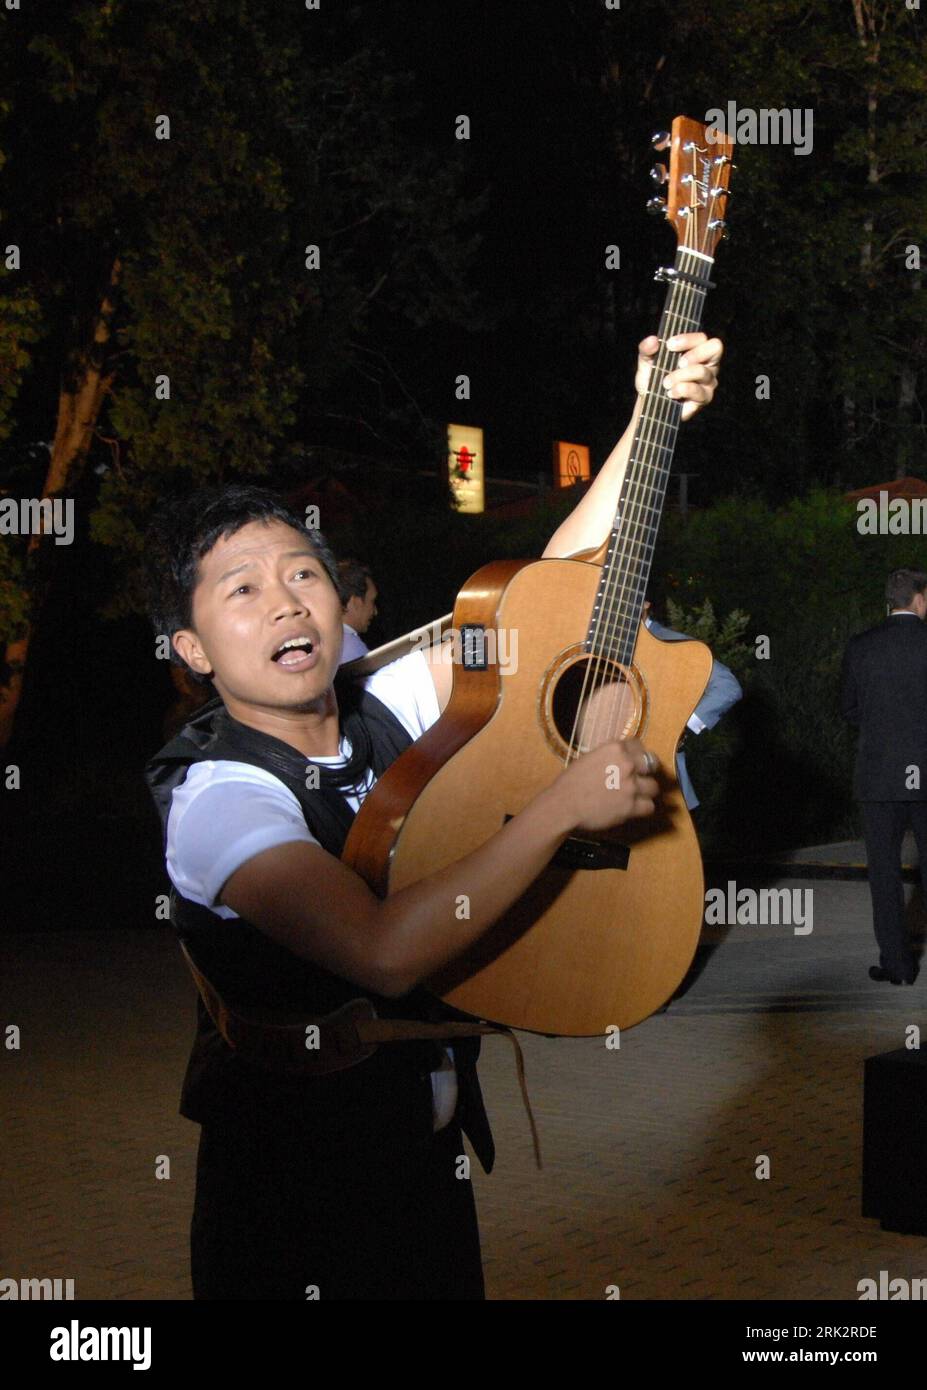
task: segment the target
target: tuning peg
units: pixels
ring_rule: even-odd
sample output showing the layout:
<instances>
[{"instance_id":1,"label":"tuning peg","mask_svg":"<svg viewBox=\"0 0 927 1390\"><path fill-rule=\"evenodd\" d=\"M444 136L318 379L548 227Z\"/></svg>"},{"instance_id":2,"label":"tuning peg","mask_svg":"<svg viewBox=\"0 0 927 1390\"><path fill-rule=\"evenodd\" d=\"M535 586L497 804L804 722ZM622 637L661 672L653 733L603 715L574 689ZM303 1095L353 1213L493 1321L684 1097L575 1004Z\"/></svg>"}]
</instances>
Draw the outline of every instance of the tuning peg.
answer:
<instances>
[{"instance_id":1,"label":"tuning peg","mask_svg":"<svg viewBox=\"0 0 927 1390\"><path fill-rule=\"evenodd\" d=\"M651 137L651 144L657 150L663 150L669 147L671 143L671 135L668 131L658 130Z\"/></svg>"},{"instance_id":2,"label":"tuning peg","mask_svg":"<svg viewBox=\"0 0 927 1390\"><path fill-rule=\"evenodd\" d=\"M654 184L659 185L665 184L669 178L669 172L666 166L661 163L657 163L650 171L650 177Z\"/></svg>"},{"instance_id":3,"label":"tuning peg","mask_svg":"<svg viewBox=\"0 0 927 1390\"><path fill-rule=\"evenodd\" d=\"M650 214L656 216L665 214L667 205L665 199L660 197L653 197L648 200L645 206L645 210Z\"/></svg>"},{"instance_id":4,"label":"tuning peg","mask_svg":"<svg viewBox=\"0 0 927 1390\"><path fill-rule=\"evenodd\" d=\"M720 231L722 241L728 239L728 232L727 223L721 219L710 219L707 225L709 231Z\"/></svg>"}]
</instances>

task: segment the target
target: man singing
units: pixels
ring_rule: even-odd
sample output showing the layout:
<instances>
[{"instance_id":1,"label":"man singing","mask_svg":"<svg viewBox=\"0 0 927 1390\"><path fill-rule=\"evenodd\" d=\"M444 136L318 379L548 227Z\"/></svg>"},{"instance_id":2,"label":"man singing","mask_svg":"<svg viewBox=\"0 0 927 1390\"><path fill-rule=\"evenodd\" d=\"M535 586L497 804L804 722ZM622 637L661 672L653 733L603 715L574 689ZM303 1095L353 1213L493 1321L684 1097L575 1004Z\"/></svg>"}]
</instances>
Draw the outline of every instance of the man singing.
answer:
<instances>
[{"instance_id":1,"label":"man singing","mask_svg":"<svg viewBox=\"0 0 927 1390\"><path fill-rule=\"evenodd\" d=\"M262 489L232 486L169 503L154 520L145 550L149 607L156 632L169 634L175 659L219 693L147 766L147 779L162 819L174 920L200 988L197 1034L184 1083L180 1113L201 1125L191 1237L193 1288L196 1299L477 1299L485 1296L472 1188L460 1166L465 1131L488 1172L494 1153L475 1071L478 1041L388 1041L363 1058L337 1031L338 1012L360 998L373 1002L379 1019L445 1024L450 1014L418 986L490 928L533 882L568 835L652 815L658 790L651 758L637 741L609 742L581 757L475 852L382 900L339 857L358 804L391 762L438 719L451 694L452 667L417 650L359 681L342 672L343 599L333 558L322 536ZM599 546L611 527L641 402L629 427L576 510L558 530L545 554L567 555ZM722 344L695 333L668 342L683 357L663 385L686 419L714 396ZM657 339L642 343L635 386L644 392ZM462 921L454 909L462 892L470 899L470 916ZM306 1056L314 1027L323 1046Z\"/></svg>"}]
</instances>

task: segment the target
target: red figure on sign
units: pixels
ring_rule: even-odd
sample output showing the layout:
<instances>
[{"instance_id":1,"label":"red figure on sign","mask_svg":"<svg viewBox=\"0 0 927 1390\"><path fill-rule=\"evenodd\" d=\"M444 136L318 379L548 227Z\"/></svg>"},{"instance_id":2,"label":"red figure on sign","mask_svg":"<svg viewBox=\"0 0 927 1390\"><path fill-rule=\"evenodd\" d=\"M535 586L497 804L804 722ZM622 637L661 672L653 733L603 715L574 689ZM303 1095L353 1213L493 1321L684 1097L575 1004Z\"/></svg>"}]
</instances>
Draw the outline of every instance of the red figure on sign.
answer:
<instances>
[{"instance_id":1,"label":"red figure on sign","mask_svg":"<svg viewBox=\"0 0 927 1390\"><path fill-rule=\"evenodd\" d=\"M476 455L470 451L466 445L462 445L460 449L453 451L456 462L456 472L457 476L463 479L467 479L470 475L470 471L472 466L475 461Z\"/></svg>"}]
</instances>

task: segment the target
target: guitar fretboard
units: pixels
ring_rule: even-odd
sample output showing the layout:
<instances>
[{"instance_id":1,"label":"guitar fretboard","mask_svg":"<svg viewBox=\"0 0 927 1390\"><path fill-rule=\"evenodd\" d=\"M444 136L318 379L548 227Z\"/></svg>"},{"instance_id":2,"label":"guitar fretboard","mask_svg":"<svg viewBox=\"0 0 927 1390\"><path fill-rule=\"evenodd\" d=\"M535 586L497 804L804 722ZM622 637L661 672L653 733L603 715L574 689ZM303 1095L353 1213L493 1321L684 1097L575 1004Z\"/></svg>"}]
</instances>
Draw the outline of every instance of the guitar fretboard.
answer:
<instances>
[{"instance_id":1,"label":"guitar fretboard","mask_svg":"<svg viewBox=\"0 0 927 1390\"><path fill-rule=\"evenodd\" d=\"M629 665L635 648L679 427L682 404L669 398L663 388L664 378L675 366L679 355L666 349L667 338L700 329L713 259L679 246L672 271L662 272L669 282L658 334L660 339L632 446L584 648L586 651Z\"/></svg>"}]
</instances>

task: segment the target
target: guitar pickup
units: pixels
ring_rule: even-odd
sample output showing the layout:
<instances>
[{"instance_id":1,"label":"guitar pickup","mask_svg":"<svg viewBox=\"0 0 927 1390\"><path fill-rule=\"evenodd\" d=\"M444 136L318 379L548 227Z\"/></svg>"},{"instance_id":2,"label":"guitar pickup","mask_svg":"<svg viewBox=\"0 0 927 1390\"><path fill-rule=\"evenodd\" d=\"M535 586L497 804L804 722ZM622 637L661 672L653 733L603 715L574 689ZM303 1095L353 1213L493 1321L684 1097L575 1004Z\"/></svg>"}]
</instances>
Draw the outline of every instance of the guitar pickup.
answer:
<instances>
[{"instance_id":1,"label":"guitar pickup","mask_svg":"<svg viewBox=\"0 0 927 1390\"><path fill-rule=\"evenodd\" d=\"M575 870L629 869L630 847L612 840L602 840L570 836L560 847L550 861L550 865ZM512 815L506 814L504 819L505 823L512 819Z\"/></svg>"},{"instance_id":2,"label":"guitar pickup","mask_svg":"<svg viewBox=\"0 0 927 1390\"><path fill-rule=\"evenodd\" d=\"M570 836L560 847L550 862L559 867L588 870L611 869L627 870L629 862L630 850L628 846L611 841L588 840Z\"/></svg>"},{"instance_id":3,"label":"guitar pickup","mask_svg":"<svg viewBox=\"0 0 927 1390\"><path fill-rule=\"evenodd\" d=\"M460 631L461 649L461 664L465 670L488 670L488 661L486 635L486 630L484 624L462 624Z\"/></svg>"}]
</instances>

